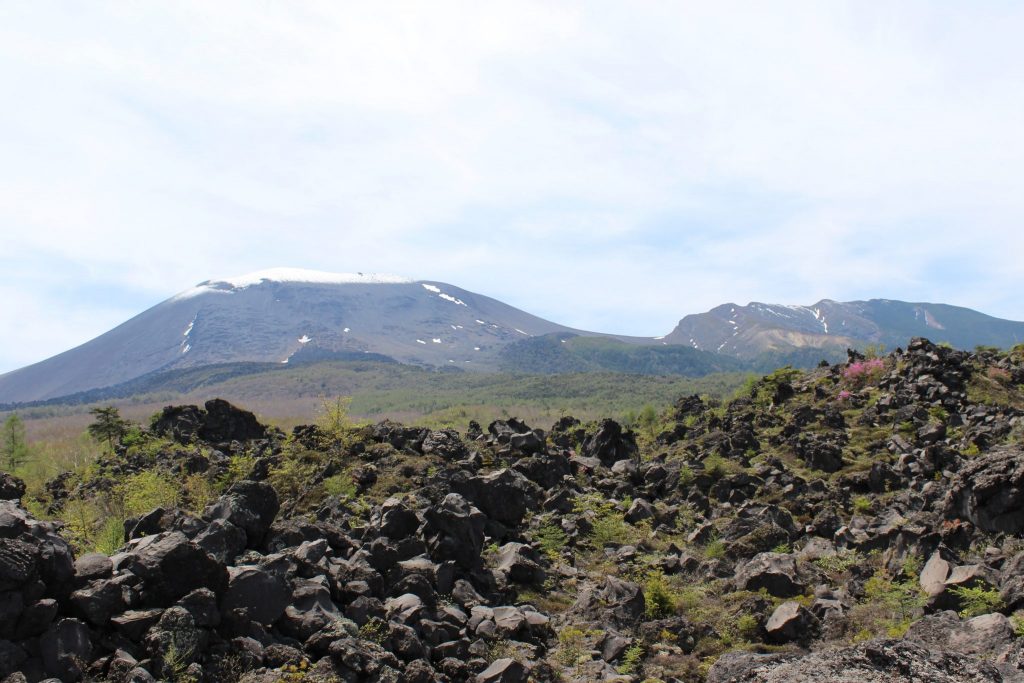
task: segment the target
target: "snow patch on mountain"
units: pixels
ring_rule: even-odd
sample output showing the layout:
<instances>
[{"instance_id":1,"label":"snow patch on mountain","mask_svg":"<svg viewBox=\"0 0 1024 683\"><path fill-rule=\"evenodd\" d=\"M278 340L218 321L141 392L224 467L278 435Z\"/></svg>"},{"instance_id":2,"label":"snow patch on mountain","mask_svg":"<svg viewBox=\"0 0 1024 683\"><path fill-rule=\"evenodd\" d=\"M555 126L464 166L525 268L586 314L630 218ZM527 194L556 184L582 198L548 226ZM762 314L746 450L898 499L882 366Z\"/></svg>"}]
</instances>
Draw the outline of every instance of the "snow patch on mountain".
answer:
<instances>
[{"instance_id":1,"label":"snow patch on mountain","mask_svg":"<svg viewBox=\"0 0 1024 683\"><path fill-rule=\"evenodd\" d=\"M207 280L177 295L173 299L184 299L210 292L229 293L233 290L242 289L268 282L323 284L412 284L414 280L401 276L390 274L364 273L336 273L296 268L278 267L232 277Z\"/></svg>"}]
</instances>

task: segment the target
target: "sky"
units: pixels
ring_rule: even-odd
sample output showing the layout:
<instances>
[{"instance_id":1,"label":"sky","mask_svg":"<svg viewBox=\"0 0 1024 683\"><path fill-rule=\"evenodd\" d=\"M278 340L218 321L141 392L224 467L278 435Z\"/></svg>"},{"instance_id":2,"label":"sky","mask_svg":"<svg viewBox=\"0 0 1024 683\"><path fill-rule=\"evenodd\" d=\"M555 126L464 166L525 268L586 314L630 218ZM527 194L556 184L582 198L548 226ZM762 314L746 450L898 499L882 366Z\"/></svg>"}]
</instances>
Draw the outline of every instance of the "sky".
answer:
<instances>
[{"instance_id":1,"label":"sky","mask_svg":"<svg viewBox=\"0 0 1024 683\"><path fill-rule=\"evenodd\" d=\"M666 335L681 317L726 302L794 303L880 298L953 303L1017 321L1024 318L1024 2L858 2L427 2L34 2L0 4L0 373L76 346L199 281L281 266L344 272L383 272L454 284L576 328L645 336Z\"/></svg>"}]
</instances>

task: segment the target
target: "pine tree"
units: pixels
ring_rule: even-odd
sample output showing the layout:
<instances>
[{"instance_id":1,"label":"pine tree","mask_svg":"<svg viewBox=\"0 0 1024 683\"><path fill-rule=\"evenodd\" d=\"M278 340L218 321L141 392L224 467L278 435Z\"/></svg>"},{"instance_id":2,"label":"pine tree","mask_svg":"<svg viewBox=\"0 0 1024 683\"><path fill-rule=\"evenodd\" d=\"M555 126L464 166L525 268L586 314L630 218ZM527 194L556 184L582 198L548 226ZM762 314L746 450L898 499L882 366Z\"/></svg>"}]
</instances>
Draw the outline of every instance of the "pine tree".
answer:
<instances>
[{"instance_id":1,"label":"pine tree","mask_svg":"<svg viewBox=\"0 0 1024 683\"><path fill-rule=\"evenodd\" d=\"M111 451L113 451L114 443L122 438L126 433L130 423L121 417L117 408L112 406L92 408L89 412L95 416L95 421L86 428L91 436L99 441L106 441Z\"/></svg>"},{"instance_id":2,"label":"pine tree","mask_svg":"<svg viewBox=\"0 0 1024 683\"><path fill-rule=\"evenodd\" d=\"M0 436L0 455L7 470L11 473L28 459L28 448L26 440L24 423L16 413L12 413L4 422Z\"/></svg>"}]
</instances>

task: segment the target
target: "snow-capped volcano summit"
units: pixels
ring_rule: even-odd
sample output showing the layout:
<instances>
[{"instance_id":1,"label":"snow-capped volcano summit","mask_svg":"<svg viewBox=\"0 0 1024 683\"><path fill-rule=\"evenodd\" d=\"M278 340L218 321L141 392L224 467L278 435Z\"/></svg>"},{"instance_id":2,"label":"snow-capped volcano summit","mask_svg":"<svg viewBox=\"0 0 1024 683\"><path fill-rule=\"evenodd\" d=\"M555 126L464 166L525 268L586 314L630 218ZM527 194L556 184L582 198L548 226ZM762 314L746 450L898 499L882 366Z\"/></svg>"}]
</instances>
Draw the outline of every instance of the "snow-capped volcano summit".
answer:
<instances>
[{"instance_id":1,"label":"snow-capped volcano summit","mask_svg":"<svg viewBox=\"0 0 1024 683\"><path fill-rule=\"evenodd\" d=\"M178 294L175 298L186 298L209 291L228 292L270 282L281 283L327 284L409 284L415 281L406 277L390 274L362 273L338 273L296 268L278 267L232 277L206 280L187 290Z\"/></svg>"},{"instance_id":2,"label":"snow-capped volcano summit","mask_svg":"<svg viewBox=\"0 0 1024 683\"><path fill-rule=\"evenodd\" d=\"M332 273L290 268L276 268L234 277L207 280L168 299L97 338L57 356L0 377L0 403L39 400L121 383L155 371L237 361L292 363L305 358L352 358L371 353L387 356L403 363L485 370L494 369L498 352L507 344L536 335L573 330L536 317L485 296L437 281L415 281L401 276L363 273Z\"/></svg>"}]
</instances>

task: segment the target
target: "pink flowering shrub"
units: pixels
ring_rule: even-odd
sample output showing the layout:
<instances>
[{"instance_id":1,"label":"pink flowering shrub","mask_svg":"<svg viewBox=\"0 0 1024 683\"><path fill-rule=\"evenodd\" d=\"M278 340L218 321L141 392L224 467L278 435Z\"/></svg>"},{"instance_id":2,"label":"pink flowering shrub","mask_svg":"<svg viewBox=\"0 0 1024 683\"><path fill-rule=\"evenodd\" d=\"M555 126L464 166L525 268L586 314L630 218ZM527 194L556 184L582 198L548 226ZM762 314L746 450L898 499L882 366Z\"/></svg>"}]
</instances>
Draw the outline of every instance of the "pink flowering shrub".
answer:
<instances>
[{"instance_id":1,"label":"pink flowering shrub","mask_svg":"<svg viewBox=\"0 0 1024 683\"><path fill-rule=\"evenodd\" d=\"M838 397L838 401L846 401L852 396L852 392L848 390L844 389L839 392Z\"/></svg>"},{"instance_id":2,"label":"pink flowering shrub","mask_svg":"<svg viewBox=\"0 0 1024 683\"><path fill-rule=\"evenodd\" d=\"M843 370L843 378L855 386L860 387L876 381L884 371L885 367L884 360L877 358L873 358L865 360L851 363Z\"/></svg>"}]
</instances>

